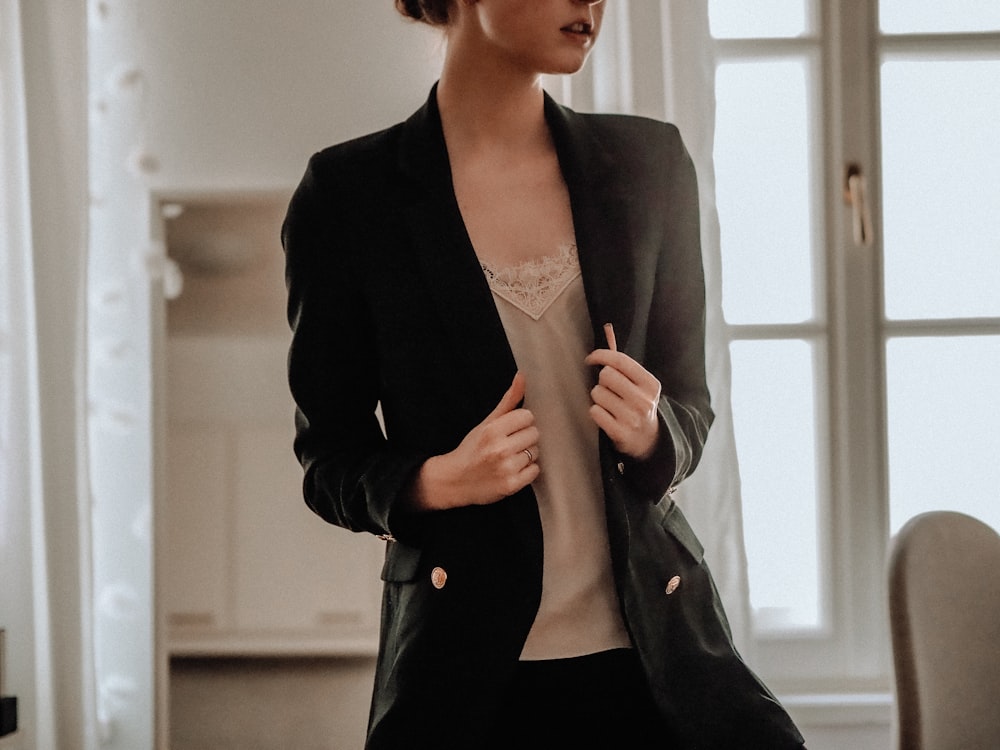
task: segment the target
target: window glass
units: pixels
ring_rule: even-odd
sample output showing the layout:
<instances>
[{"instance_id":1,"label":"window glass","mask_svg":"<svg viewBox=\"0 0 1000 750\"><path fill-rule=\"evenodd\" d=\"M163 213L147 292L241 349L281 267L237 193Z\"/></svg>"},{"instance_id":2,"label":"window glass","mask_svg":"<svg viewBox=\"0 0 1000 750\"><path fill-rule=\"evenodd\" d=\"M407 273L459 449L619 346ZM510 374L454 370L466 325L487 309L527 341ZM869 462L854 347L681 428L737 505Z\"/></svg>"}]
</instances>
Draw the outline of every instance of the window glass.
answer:
<instances>
[{"instance_id":1,"label":"window glass","mask_svg":"<svg viewBox=\"0 0 1000 750\"><path fill-rule=\"evenodd\" d=\"M802 340L773 340L769 341L736 341L731 344L733 379L732 398L734 425L740 468L745 541L754 629L760 633L818 628L821 623L820 562L815 380L816 376L814 345Z\"/></svg>"},{"instance_id":2,"label":"window glass","mask_svg":"<svg viewBox=\"0 0 1000 750\"><path fill-rule=\"evenodd\" d=\"M881 30L887 33L920 33L975 32L1000 30L1000 3L995 0L949 0L945 2L938 0L879 0Z\"/></svg>"},{"instance_id":3,"label":"window glass","mask_svg":"<svg viewBox=\"0 0 1000 750\"><path fill-rule=\"evenodd\" d=\"M754 37L771 38L796 37L811 32L811 12L812 0L755 0L751 2L744 0L709 0L710 27L712 35L717 38L750 38Z\"/></svg>"},{"instance_id":4,"label":"window glass","mask_svg":"<svg viewBox=\"0 0 1000 750\"><path fill-rule=\"evenodd\" d=\"M1000 316L1000 142L996 126L1000 119L1000 60L922 61L889 58L882 66L882 119L885 304L889 319L976 317Z\"/></svg>"},{"instance_id":5,"label":"window glass","mask_svg":"<svg viewBox=\"0 0 1000 750\"><path fill-rule=\"evenodd\" d=\"M803 322L814 315L811 164L807 86L809 67L806 58L786 60L722 63L717 68L717 109L715 148L716 196L720 220L723 263L723 303L726 320L732 324Z\"/></svg>"},{"instance_id":6,"label":"window glass","mask_svg":"<svg viewBox=\"0 0 1000 750\"><path fill-rule=\"evenodd\" d=\"M891 533L895 533L911 517L922 512L941 509L958 510L977 517L1000 531L1000 430L1000 391L997 387L997 375L1000 371L1000 336L969 336L961 337L891 339L887 346L888 420Z\"/></svg>"}]
</instances>

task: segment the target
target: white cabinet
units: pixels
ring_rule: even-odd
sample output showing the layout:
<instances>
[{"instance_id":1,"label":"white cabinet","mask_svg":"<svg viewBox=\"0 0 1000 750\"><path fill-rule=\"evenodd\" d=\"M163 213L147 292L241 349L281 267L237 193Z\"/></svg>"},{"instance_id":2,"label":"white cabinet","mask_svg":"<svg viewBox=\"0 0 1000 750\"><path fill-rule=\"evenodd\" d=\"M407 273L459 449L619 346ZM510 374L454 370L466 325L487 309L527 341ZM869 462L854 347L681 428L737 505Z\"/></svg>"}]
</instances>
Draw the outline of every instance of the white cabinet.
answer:
<instances>
[{"instance_id":1,"label":"white cabinet","mask_svg":"<svg viewBox=\"0 0 1000 750\"><path fill-rule=\"evenodd\" d=\"M271 203L249 210L245 203L195 202L167 226L168 251L184 271L184 292L168 305L165 353L166 469L165 494L158 506L166 549L159 557L158 600L170 655L370 654L376 650L379 609L379 574L385 544L369 535L353 534L325 523L305 506L301 492L302 471L292 453L293 407L284 374L289 335L284 319L284 290L278 229L281 215ZM199 236L223 249L200 258ZM253 252L255 241L265 249Z\"/></svg>"},{"instance_id":2,"label":"white cabinet","mask_svg":"<svg viewBox=\"0 0 1000 750\"><path fill-rule=\"evenodd\" d=\"M307 508L300 495L301 469L291 457L289 430L262 429L241 434L237 440L237 463L244 468L236 477L235 550L234 616L241 630L256 633L300 632L322 637L363 638L374 635L378 624L378 577L384 543L367 534L353 534L326 524ZM284 445L287 460L280 466L271 459L274 444ZM297 491L292 496L287 491L291 485ZM291 505L286 501L291 497L296 501Z\"/></svg>"},{"instance_id":3,"label":"white cabinet","mask_svg":"<svg viewBox=\"0 0 1000 750\"><path fill-rule=\"evenodd\" d=\"M161 557L167 562L161 603L165 608L172 635L177 630L194 628L209 629L224 627L229 574L228 489L226 479L228 456L225 434L218 428L171 425L168 443L168 493L161 507L167 522L167 554Z\"/></svg>"},{"instance_id":4,"label":"white cabinet","mask_svg":"<svg viewBox=\"0 0 1000 750\"><path fill-rule=\"evenodd\" d=\"M170 653L176 655L217 654L370 653L375 650L378 621L378 579L383 543L367 535L356 535L326 524L306 507L300 494L301 470L291 454L291 429L268 425L245 427L173 423L168 442L167 553L162 605L165 609Z\"/></svg>"}]
</instances>

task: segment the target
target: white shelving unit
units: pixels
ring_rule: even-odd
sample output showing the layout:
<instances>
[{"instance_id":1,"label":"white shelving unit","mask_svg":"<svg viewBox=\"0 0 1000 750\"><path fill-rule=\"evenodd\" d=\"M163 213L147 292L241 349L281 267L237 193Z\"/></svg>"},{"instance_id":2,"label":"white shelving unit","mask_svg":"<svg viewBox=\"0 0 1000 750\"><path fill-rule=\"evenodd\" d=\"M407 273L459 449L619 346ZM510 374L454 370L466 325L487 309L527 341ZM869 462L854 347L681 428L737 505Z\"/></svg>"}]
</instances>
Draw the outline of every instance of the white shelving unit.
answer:
<instances>
[{"instance_id":1,"label":"white shelving unit","mask_svg":"<svg viewBox=\"0 0 1000 750\"><path fill-rule=\"evenodd\" d=\"M164 488L157 510L160 526L158 601L168 657L360 656L376 653L379 610L379 579L384 543L325 524L306 507L301 496L301 470L292 453L293 405L286 386L285 361L290 335L285 318L285 292L279 232L288 194L277 193L160 195L167 254L183 275L183 291L166 304L163 356Z\"/></svg>"}]
</instances>

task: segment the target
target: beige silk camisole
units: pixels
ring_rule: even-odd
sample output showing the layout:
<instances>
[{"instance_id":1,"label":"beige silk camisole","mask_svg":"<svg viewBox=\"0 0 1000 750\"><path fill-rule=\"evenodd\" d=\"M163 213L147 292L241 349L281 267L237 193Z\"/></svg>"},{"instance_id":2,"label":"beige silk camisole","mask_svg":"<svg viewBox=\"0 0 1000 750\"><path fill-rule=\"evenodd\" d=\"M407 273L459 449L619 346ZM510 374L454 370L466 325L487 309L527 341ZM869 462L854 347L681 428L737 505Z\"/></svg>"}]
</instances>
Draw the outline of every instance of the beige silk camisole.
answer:
<instances>
[{"instance_id":1,"label":"beige silk camisole","mask_svg":"<svg viewBox=\"0 0 1000 750\"><path fill-rule=\"evenodd\" d=\"M566 658L631 645L622 619L613 581L598 455L598 428L589 415L594 374L583 359L590 353L593 337L575 245L567 245L554 255L504 268L482 264L516 361L526 380L525 407L532 411L540 434L538 461L541 473L532 486L538 501L544 540L544 562L541 604L521 654L523 660Z\"/></svg>"}]
</instances>

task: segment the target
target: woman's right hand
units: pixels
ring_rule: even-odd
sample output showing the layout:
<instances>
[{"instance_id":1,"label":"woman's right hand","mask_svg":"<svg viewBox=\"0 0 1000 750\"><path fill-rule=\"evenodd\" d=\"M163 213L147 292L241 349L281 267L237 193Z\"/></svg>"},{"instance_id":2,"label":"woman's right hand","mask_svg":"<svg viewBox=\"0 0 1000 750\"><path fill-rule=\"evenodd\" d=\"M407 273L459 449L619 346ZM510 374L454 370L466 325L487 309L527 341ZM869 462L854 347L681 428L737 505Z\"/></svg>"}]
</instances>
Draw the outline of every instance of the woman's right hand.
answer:
<instances>
[{"instance_id":1,"label":"woman's right hand","mask_svg":"<svg viewBox=\"0 0 1000 750\"><path fill-rule=\"evenodd\" d=\"M532 412L519 406L525 394L525 378L519 371L506 392L492 412L465 436L457 448L448 453L430 458L420 467L414 484L412 499L416 510L439 510L467 505L484 505L493 503L518 491L536 479L540 472L537 462L539 433Z\"/></svg>"}]
</instances>

